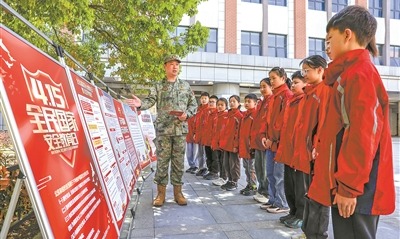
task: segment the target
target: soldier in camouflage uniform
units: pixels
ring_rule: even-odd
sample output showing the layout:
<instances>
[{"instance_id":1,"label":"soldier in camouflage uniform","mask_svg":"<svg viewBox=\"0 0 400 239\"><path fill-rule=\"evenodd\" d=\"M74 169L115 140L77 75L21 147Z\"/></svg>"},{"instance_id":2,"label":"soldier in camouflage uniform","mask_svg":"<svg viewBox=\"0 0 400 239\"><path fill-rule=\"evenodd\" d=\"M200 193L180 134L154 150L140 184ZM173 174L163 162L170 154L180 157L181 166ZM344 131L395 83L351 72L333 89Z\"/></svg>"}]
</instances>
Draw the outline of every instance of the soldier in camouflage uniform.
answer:
<instances>
[{"instance_id":1,"label":"soldier in camouflage uniform","mask_svg":"<svg viewBox=\"0 0 400 239\"><path fill-rule=\"evenodd\" d=\"M162 206L165 200L165 192L169 174L169 166L171 163L171 173L170 177L171 183L174 187L174 193L175 201L180 205L188 205L181 191L184 168L185 138L188 131L187 118L192 116L196 113L197 103L195 97L188 83L178 78L180 62L180 59L174 55L169 55L164 60L164 65L166 77L151 88L150 93L145 99L141 100L137 97L133 95L133 99L127 101L129 104L144 110L149 108L157 103L157 118L155 122L157 154L157 167L154 181L158 186L158 194L153 203L154 206Z\"/></svg>"}]
</instances>

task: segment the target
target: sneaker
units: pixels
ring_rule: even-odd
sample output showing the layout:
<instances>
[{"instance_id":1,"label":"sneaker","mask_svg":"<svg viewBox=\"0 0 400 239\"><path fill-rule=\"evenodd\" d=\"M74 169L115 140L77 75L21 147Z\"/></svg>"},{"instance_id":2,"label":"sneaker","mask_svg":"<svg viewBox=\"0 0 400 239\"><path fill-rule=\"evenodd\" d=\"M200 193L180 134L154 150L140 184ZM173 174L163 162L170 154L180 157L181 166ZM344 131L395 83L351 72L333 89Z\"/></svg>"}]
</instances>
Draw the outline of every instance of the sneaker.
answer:
<instances>
[{"instance_id":1,"label":"sneaker","mask_svg":"<svg viewBox=\"0 0 400 239\"><path fill-rule=\"evenodd\" d=\"M267 203L269 200L267 197L262 194L261 194L257 192L256 193L253 197L254 200L260 203Z\"/></svg>"},{"instance_id":2,"label":"sneaker","mask_svg":"<svg viewBox=\"0 0 400 239\"><path fill-rule=\"evenodd\" d=\"M255 195L257 191L257 187L255 186L251 186L249 189L249 190L244 191L243 194L244 196L248 196Z\"/></svg>"},{"instance_id":3,"label":"sneaker","mask_svg":"<svg viewBox=\"0 0 400 239\"><path fill-rule=\"evenodd\" d=\"M260 207L261 209L266 210L271 207L274 206L270 203L269 202L262 204Z\"/></svg>"},{"instance_id":4,"label":"sneaker","mask_svg":"<svg viewBox=\"0 0 400 239\"><path fill-rule=\"evenodd\" d=\"M199 170L198 167L194 167L190 173L192 174L196 174Z\"/></svg>"},{"instance_id":5,"label":"sneaker","mask_svg":"<svg viewBox=\"0 0 400 239\"><path fill-rule=\"evenodd\" d=\"M228 181L220 187L222 188L220 189L227 190L227 187L229 187L231 183L232 182Z\"/></svg>"},{"instance_id":6,"label":"sneaker","mask_svg":"<svg viewBox=\"0 0 400 239\"><path fill-rule=\"evenodd\" d=\"M279 221L282 223L286 223L284 222L293 218L295 218L295 216L291 214L290 214L283 216L279 218Z\"/></svg>"},{"instance_id":7,"label":"sneaker","mask_svg":"<svg viewBox=\"0 0 400 239\"><path fill-rule=\"evenodd\" d=\"M208 173L207 175L203 176L204 179L209 180L214 180L219 178L218 174L212 173Z\"/></svg>"},{"instance_id":8,"label":"sneaker","mask_svg":"<svg viewBox=\"0 0 400 239\"><path fill-rule=\"evenodd\" d=\"M201 169L194 175L199 176L204 176L207 172L207 168L203 168Z\"/></svg>"},{"instance_id":9,"label":"sneaker","mask_svg":"<svg viewBox=\"0 0 400 239\"><path fill-rule=\"evenodd\" d=\"M276 214L279 213L287 213L291 210L288 208L282 208L275 206L271 206L273 207L267 208L267 212Z\"/></svg>"},{"instance_id":10,"label":"sneaker","mask_svg":"<svg viewBox=\"0 0 400 239\"><path fill-rule=\"evenodd\" d=\"M184 172L188 173L191 173L192 171L195 167L191 167L189 168Z\"/></svg>"},{"instance_id":11,"label":"sneaker","mask_svg":"<svg viewBox=\"0 0 400 239\"><path fill-rule=\"evenodd\" d=\"M285 226L287 226L287 227L296 229L301 228L303 221L302 219L294 218L292 218L292 219L284 221Z\"/></svg>"},{"instance_id":12,"label":"sneaker","mask_svg":"<svg viewBox=\"0 0 400 239\"><path fill-rule=\"evenodd\" d=\"M292 239L307 239L306 235L304 233L300 233L302 234L295 235L290 238Z\"/></svg>"},{"instance_id":13,"label":"sneaker","mask_svg":"<svg viewBox=\"0 0 400 239\"><path fill-rule=\"evenodd\" d=\"M231 182L226 188L227 191L232 191L237 189L237 183L235 182Z\"/></svg>"},{"instance_id":14,"label":"sneaker","mask_svg":"<svg viewBox=\"0 0 400 239\"><path fill-rule=\"evenodd\" d=\"M244 194L244 192L250 190L251 186L252 185L247 184L249 185L245 185L247 186L239 191L241 193L239 194Z\"/></svg>"},{"instance_id":15,"label":"sneaker","mask_svg":"<svg viewBox=\"0 0 400 239\"><path fill-rule=\"evenodd\" d=\"M218 178L218 179L212 181L212 184L216 186L221 186L225 184L226 182L227 181L222 178Z\"/></svg>"}]
</instances>

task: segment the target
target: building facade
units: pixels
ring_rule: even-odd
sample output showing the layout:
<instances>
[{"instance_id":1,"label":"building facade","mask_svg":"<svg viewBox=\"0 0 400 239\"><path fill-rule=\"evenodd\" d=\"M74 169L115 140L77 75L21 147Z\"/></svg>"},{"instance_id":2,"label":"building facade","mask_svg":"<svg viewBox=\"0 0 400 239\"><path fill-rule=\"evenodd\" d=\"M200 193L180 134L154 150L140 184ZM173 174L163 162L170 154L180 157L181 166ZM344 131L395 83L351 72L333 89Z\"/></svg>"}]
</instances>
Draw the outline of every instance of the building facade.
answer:
<instances>
[{"instance_id":1,"label":"building facade","mask_svg":"<svg viewBox=\"0 0 400 239\"><path fill-rule=\"evenodd\" d=\"M308 55L319 54L325 57L325 26L332 15L349 5L361 5L367 7L376 18L378 23L376 38L380 55L376 58L372 59L378 68L390 97L391 121L392 135L400 135L400 43L400 0L267 0L209 0L199 4L197 16L183 18L175 34L182 32L189 26L197 21L210 29L210 33L207 45L183 59L180 77L190 83L196 94L205 91L218 96L228 97L233 94L243 96L249 93L259 93L258 86L261 79L267 77L269 69L276 66L285 68L289 76L295 71L300 69L299 62Z\"/></svg>"}]
</instances>

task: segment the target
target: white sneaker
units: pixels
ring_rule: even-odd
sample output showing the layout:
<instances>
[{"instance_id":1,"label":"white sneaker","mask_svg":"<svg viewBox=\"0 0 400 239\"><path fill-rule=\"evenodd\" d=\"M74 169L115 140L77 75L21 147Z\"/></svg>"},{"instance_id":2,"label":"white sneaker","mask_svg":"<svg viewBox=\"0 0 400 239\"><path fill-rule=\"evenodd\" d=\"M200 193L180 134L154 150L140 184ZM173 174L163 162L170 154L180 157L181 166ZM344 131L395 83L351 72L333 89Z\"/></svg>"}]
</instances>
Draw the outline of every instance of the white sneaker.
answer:
<instances>
[{"instance_id":1,"label":"white sneaker","mask_svg":"<svg viewBox=\"0 0 400 239\"><path fill-rule=\"evenodd\" d=\"M253 196L253 199L258 202L263 204L268 202L269 200L268 198L261 194L260 195L257 191L256 195Z\"/></svg>"},{"instance_id":2,"label":"white sneaker","mask_svg":"<svg viewBox=\"0 0 400 239\"><path fill-rule=\"evenodd\" d=\"M291 239L306 239L307 238L305 234L303 233L299 234L296 235L292 236L291 235Z\"/></svg>"},{"instance_id":3,"label":"white sneaker","mask_svg":"<svg viewBox=\"0 0 400 239\"><path fill-rule=\"evenodd\" d=\"M212 184L216 186L220 186L224 185L227 181L222 178L218 178L218 179L212 181Z\"/></svg>"}]
</instances>

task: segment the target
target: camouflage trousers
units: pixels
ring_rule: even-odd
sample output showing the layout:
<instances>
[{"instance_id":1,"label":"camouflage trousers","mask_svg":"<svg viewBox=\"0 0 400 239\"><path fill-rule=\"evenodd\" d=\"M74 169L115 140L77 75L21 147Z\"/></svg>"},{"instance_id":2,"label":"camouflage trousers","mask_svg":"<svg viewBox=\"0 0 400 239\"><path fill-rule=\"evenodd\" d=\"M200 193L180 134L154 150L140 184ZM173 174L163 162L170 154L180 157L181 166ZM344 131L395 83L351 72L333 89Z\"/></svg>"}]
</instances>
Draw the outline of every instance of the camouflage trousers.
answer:
<instances>
[{"instance_id":1,"label":"camouflage trousers","mask_svg":"<svg viewBox=\"0 0 400 239\"><path fill-rule=\"evenodd\" d=\"M170 180L172 185L183 185L182 178L184 171L184 155L185 151L186 135L178 136L172 136L162 135L155 138L157 149L157 166L154 181L157 184L167 185L169 178L169 171L170 173Z\"/></svg>"}]
</instances>

